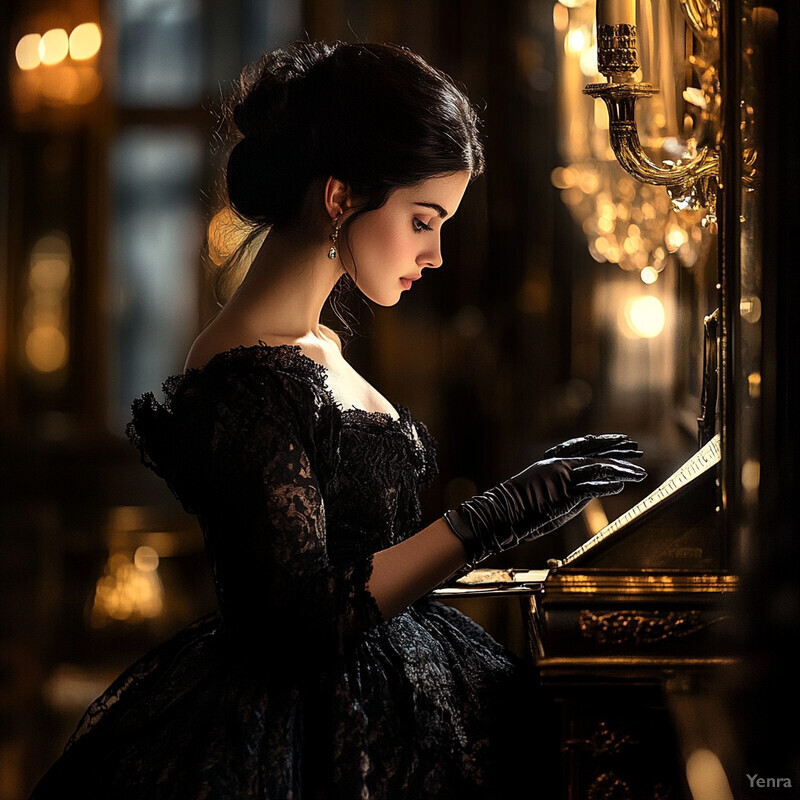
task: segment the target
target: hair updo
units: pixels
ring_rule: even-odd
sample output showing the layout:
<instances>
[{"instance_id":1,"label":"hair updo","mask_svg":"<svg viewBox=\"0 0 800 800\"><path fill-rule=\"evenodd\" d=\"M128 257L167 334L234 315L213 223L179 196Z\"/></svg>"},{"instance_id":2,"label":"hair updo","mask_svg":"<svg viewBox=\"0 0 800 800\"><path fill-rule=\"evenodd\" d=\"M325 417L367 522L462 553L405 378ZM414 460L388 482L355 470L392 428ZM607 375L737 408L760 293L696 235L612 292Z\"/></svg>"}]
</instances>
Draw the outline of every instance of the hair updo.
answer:
<instances>
[{"instance_id":1,"label":"hair updo","mask_svg":"<svg viewBox=\"0 0 800 800\"><path fill-rule=\"evenodd\" d=\"M444 174L467 170L474 178L484 171L483 149L478 132L479 118L467 97L448 75L430 66L424 59L406 48L390 44L298 42L269 53L243 71L228 114L235 143L229 155L224 177L228 203L248 231L247 242L251 244L264 230L286 226L297 219L312 180L334 176L350 186L356 196L365 200L342 228L344 238L353 219L384 204L393 190ZM219 299L221 280L215 280Z\"/></svg>"}]
</instances>

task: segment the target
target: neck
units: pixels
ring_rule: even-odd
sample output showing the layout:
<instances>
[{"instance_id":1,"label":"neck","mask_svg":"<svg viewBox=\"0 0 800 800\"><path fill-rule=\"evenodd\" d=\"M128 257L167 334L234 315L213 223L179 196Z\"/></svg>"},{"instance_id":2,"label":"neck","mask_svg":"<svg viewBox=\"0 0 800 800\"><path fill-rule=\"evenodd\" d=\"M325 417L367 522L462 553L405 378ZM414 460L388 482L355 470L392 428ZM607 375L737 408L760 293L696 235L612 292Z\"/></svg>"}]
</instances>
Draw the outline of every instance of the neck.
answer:
<instances>
[{"instance_id":1,"label":"neck","mask_svg":"<svg viewBox=\"0 0 800 800\"><path fill-rule=\"evenodd\" d=\"M320 337L320 318L324 305L334 286L343 273L341 259L328 259L329 246L322 241L294 236L290 233L272 231L265 239L242 282L219 314L225 315L239 327L244 327L269 343L269 339L299 339L310 336Z\"/></svg>"}]
</instances>

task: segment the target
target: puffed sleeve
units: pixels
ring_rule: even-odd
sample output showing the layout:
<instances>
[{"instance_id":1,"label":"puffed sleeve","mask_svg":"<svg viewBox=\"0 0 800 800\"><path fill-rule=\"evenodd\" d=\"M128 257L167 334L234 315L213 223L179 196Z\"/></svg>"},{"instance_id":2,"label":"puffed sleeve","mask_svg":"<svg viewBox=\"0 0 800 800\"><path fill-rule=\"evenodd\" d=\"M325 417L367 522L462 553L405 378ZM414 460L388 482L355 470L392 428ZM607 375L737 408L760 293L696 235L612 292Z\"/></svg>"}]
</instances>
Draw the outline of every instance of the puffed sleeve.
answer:
<instances>
[{"instance_id":1,"label":"puffed sleeve","mask_svg":"<svg viewBox=\"0 0 800 800\"><path fill-rule=\"evenodd\" d=\"M346 565L332 564L328 557L325 504L316 463L319 444L313 440L314 398L306 385L260 364L248 369L209 370L193 391L192 407L198 441L187 443L187 453L194 462L185 462L180 476L163 466L163 451L170 451L169 462L181 444L173 439L168 448L161 445L162 463L158 466L183 502L196 512L203 531L227 635L235 648L285 670L321 663L345 650L354 633L370 629L382 621L379 609L366 587L372 568L371 554ZM172 412L177 418L190 413L173 402ZM188 436L184 423L179 439ZM194 487L187 474L197 479Z\"/></svg>"}]
</instances>

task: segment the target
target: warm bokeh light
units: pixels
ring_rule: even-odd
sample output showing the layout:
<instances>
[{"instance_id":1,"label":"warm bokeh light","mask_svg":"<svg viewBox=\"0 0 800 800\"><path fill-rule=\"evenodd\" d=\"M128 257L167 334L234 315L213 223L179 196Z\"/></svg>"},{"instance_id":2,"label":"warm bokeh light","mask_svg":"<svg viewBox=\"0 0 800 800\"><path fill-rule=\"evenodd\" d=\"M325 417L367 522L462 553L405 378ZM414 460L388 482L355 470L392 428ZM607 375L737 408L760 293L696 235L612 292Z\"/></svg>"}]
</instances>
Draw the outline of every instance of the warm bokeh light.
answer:
<instances>
[{"instance_id":1,"label":"warm bokeh light","mask_svg":"<svg viewBox=\"0 0 800 800\"><path fill-rule=\"evenodd\" d=\"M76 68L70 64L62 62L52 67L50 76L51 80L44 81L41 88L42 95L54 104L67 104L75 101L81 89L80 79Z\"/></svg>"},{"instance_id":2,"label":"warm bokeh light","mask_svg":"<svg viewBox=\"0 0 800 800\"><path fill-rule=\"evenodd\" d=\"M665 310L663 305L657 297L650 295L642 295L630 299L626 304L624 314L627 325L634 334L642 338L655 338L663 331L665 323Z\"/></svg>"},{"instance_id":3,"label":"warm bokeh light","mask_svg":"<svg viewBox=\"0 0 800 800\"><path fill-rule=\"evenodd\" d=\"M35 260L31 265L29 276L29 285L33 291L40 291L44 292L55 291L60 292L69 279L69 264L66 258L50 257L46 255Z\"/></svg>"},{"instance_id":4,"label":"warm bokeh light","mask_svg":"<svg viewBox=\"0 0 800 800\"><path fill-rule=\"evenodd\" d=\"M68 36L66 29L53 28L43 34L31 33L20 37L15 50L15 58L20 71L13 77L12 90L14 107L21 113L33 112L43 105L56 107L91 103L99 94L102 82L93 58L98 54L102 43L101 28L95 22L86 22L76 26Z\"/></svg>"},{"instance_id":5,"label":"warm bokeh light","mask_svg":"<svg viewBox=\"0 0 800 800\"><path fill-rule=\"evenodd\" d=\"M25 355L32 367L42 373L54 372L64 367L68 359L68 351L67 342L61 330L54 325L41 324L32 329L25 340Z\"/></svg>"},{"instance_id":6,"label":"warm bokeh light","mask_svg":"<svg viewBox=\"0 0 800 800\"><path fill-rule=\"evenodd\" d=\"M134 555L134 563L136 568L144 572L148 572L156 570L159 564L159 553L152 547L144 545L136 549Z\"/></svg>"},{"instance_id":7,"label":"warm bokeh light","mask_svg":"<svg viewBox=\"0 0 800 800\"><path fill-rule=\"evenodd\" d=\"M594 81L597 77L597 50L596 45L592 45L583 49L580 53L579 58L579 62L581 73L588 79Z\"/></svg>"},{"instance_id":8,"label":"warm bokeh light","mask_svg":"<svg viewBox=\"0 0 800 800\"><path fill-rule=\"evenodd\" d=\"M607 515L600 499L594 497L586 506L583 511L584 520L591 535L596 534L608 525L609 521Z\"/></svg>"},{"instance_id":9,"label":"warm bokeh light","mask_svg":"<svg viewBox=\"0 0 800 800\"><path fill-rule=\"evenodd\" d=\"M75 27L69 37L69 51L70 57L74 60L84 60L89 59L96 55L100 49L102 41L102 37L100 29L98 25L94 23L84 23Z\"/></svg>"},{"instance_id":10,"label":"warm bokeh light","mask_svg":"<svg viewBox=\"0 0 800 800\"><path fill-rule=\"evenodd\" d=\"M569 13L565 6L560 3L555 3L553 10L553 23L555 31L566 31L569 25Z\"/></svg>"},{"instance_id":11,"label":"warm bokeh light","mask_svg":"<svg viewBox=\"0 0 800 800\"><path fill-rule=\"evenodd\" d=\"M574 28L566 34L564 46L566 52L570 54L580 54L581 52L588 44L587 38L584 32L581 28Z\"/></svg>"},{"instance_id":12,"label":"warm bokeh light","mask_svg":"<svg viewBox=\"0 0 800 800\"><path fill-rule=\"evenodd\" d=\"M33 70L41 64L41 60L39 48L42 37L38 34L27 34L20 39L16 47L15 55L18 66L23 70Z\"/></svg>"},{"instance_id":13,"label":"warm bokeh light","mask_svg":"<svg viewBox=\"0 0 800 800\"><path fill-rule=\"evenodd\" d=\"M24 356L33 370L43 374L58 372L67 366L69 358L69 296L71 265L71 249L69 239L62 231L54 231L39 238L32 249L28 268L27 295L23 317L26 321L26 330L24 334Z\"/></svg>"},{"instance_id":14,"label":"warm bokeh light","mask_svg":"<svg viewBox=\"0 0 800 800\"><path fill-rule=\"evenodd\" d=\"M641 279L644 283L649 285L655 283L658 278L658 271L654 267L650 266L646 266L641 270L640 275Z\"/></svg>"},{"instance_id":15,"label":"warm bokeh light","mask_svg":"<svg viewBox=\"0 0 800 800\"><path fill-rule=\"evenodd\" d=\"M63 29L52 29L43 34L39 43L39 54L42 64L49 65L54 65L66 58L69 52L69 38L67 32Z\"/></svg>"},{"instance_id":16,"label":"warm bokeh light","mask_svg":"<svg viewBox=\"0 0 800 800\"><path fill-rule=\"evenodd\" d=\"M615 221L609 216L603 215L597 221L596 226L598 231L603 234L607 234L613 232L615 228Z\"/></svg>"},{"instance_id":17,"label":"warm bokeh light","mask_svg":"<svg viewBox=\"0 0 800 800\"><path fill-rule=\"evenodd\" d=\"M689 238L687 232L683 228L676 224L671 226L670 226L666 233L665 240L668 249L672 252L677 251L681 246L687 242Z\"/></svg>"},{"instance_id":18,"label":"warm bokeh light","mask_svg":"<svg viewBox=\"0 0 800 800\"><path fill-rule=\"evenodd\" d=\"M110 553L103 575L97 580L91 614L92 627L100 628L113 621L137 623L160 616L164 607L164 591L158 572L158 553L152 548L143 546L136 549L133 558L126 552Z\"/></svg>"},{"instance_id":19,"label":"warm bokeh light","mask_svg":"<svg viewBox=\"0 0 800 800\"><path fill-rule=\"evenodd\" d=\"M757 492L760 484L760 462L756 459L747 459L742 466L741 475L741 480L742 488L747 492Z\"/></svg>"},{"instance_id":20,"label":"warm bokeh light","mask_svg":"<svg viewBox=\"0 0 800 800\"><path fill-rule=\"evenodd\" d=\"M684 100L690 104L704 109L707 105L707 101L701 89L696 87L687 87L682 94Z\"/></svg>"}]
</instances>

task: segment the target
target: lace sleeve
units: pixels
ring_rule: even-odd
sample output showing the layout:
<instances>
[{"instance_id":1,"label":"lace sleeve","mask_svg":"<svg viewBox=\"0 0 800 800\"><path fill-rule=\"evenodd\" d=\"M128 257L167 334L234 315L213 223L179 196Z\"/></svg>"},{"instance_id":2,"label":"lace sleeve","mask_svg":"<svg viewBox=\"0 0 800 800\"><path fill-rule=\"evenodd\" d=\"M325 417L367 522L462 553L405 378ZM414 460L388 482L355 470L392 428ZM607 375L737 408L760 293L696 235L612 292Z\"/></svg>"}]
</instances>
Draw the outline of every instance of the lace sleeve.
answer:
<instances>
[{"instance_id":1,"label":"lace sleeve","mask_svg":"<svg viewBox=\"0 0 800 800\"><path fill-rule=\"evenodd\" d=\"M366 587L372 568L372 556L367 556L346 567L332 566L326 548L326 513L320 481L313 460L317 448L313 440L314 399L309 389L271 371L265 370L246 375L228 375L214 387L210 429L211 489L198 506L227 632L240 647L273 648L274 657L286 664L301 663L313 653L318 658L342 651L352 633L368 629L382 621L378 607Z\"/></svg>"}]
</instances>

